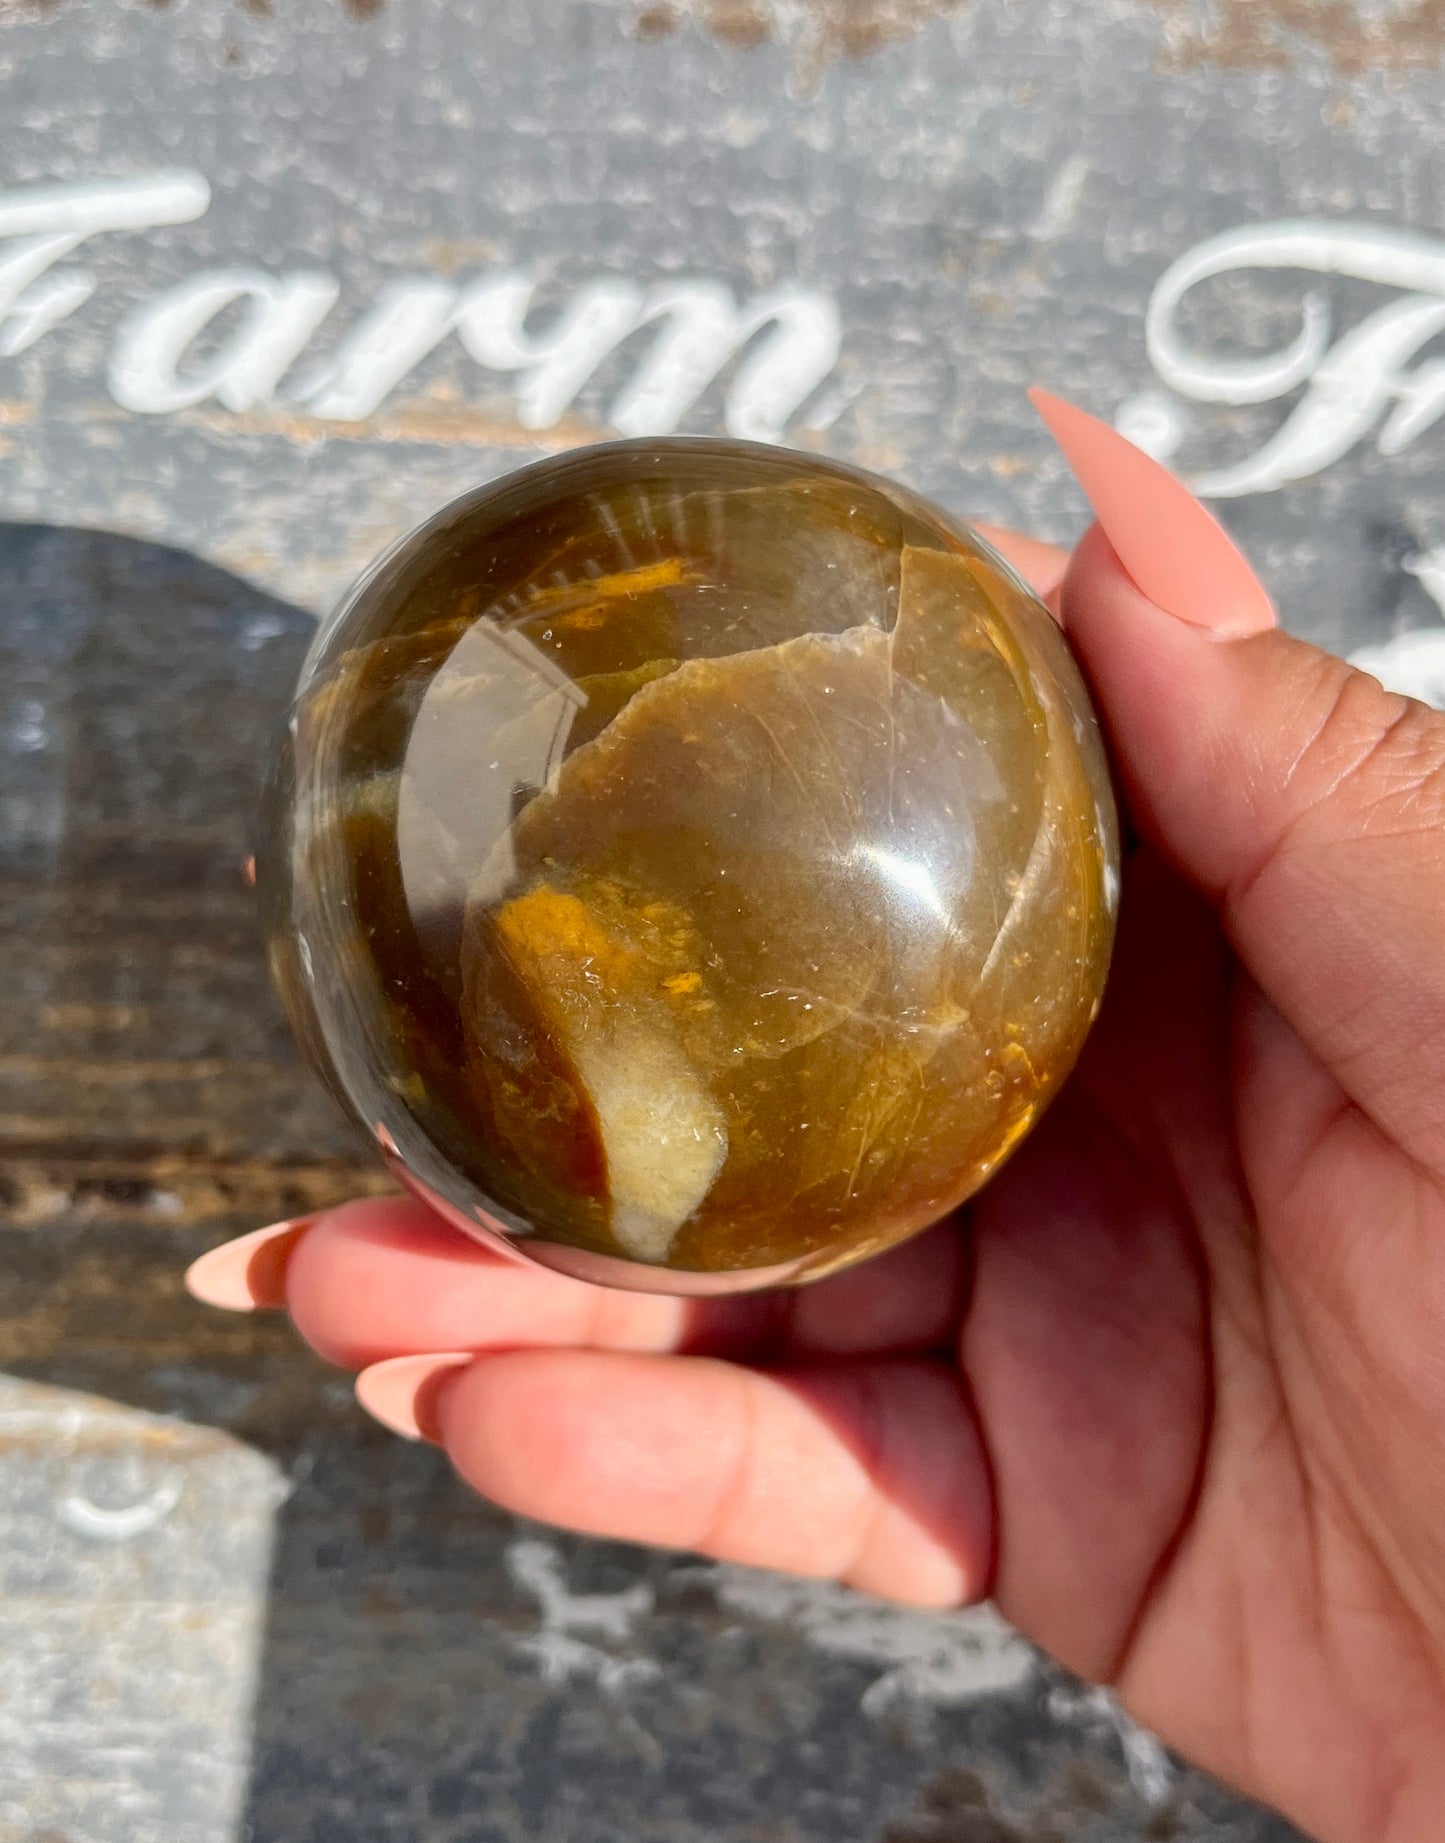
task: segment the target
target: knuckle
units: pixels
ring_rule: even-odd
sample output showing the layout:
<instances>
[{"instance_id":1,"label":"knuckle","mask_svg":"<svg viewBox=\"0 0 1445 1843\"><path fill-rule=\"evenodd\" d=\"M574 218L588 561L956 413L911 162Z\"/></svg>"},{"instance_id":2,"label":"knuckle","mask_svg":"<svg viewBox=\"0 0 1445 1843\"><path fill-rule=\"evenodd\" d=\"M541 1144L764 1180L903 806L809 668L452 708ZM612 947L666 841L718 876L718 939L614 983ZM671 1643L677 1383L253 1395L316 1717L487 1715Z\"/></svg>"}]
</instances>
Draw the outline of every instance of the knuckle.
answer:
<instances>
[{"instance_id":1,"label":"knuckle","mask_svg":"<svg viewBox=\"0 0 1445 1843\"><path fill-rule=\"evenodd\" d=\"M1342 795L1362 813L1400 805L1413 806L1439 791L1445 778L1445 715L1402 695L1385 690L1375 678L1331 659L1318 667L1317 719L1308 729L1291 776L1301 795L1301 810L1308 810Z\"/></svg>"},{"instance_id":2,"label":"knuckle","mask_svg":"<svg viewBox=\"0 0 1445 1843\"><path fill-rule=\"evenodd\" d=\"M1317 845L1325 832L1331 844L1380 840L1428 840L1432 848L1445 841L1445 714L1402 695L1387 691L1375 678L1327 655L1321 655L1299 685L1291 728L1299 740L1287 758L1283 773L1261 788L1261 835L1268 841L1229 891L1232 908L1245 901L1266 871L1299 845Z\"/></svg>"}]
</instances>

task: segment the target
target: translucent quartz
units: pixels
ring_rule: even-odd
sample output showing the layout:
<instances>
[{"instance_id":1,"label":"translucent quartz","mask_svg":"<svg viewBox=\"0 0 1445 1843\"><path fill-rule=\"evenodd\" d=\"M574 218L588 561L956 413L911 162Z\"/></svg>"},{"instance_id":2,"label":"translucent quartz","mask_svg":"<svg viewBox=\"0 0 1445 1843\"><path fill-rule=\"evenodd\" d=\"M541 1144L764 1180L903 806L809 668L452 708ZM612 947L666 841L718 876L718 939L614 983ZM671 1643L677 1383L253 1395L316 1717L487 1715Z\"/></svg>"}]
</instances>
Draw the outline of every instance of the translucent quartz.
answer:
<instances>
[{"instance_id":1,"label":"translucent quartz","mask_svg":"<svg viewBox=\"0 0 1445 1843\"><path fill-rule=\"evenodd\" d=\"M330 1086L406 1180L463 1226L583 1276L658 1290L714 1291L820 1275L891 1245L966 1199L1022 1138L1074 1060L1100 1001L1113 929L1118 845L1105 759L1078 672L1048 612L981 540L899 487L828 462L740 443L623 443L547 461L457 501L380 561L322 631L307 663L271 784L259 878L276 977L298 1035Z\"/></svg>"}]
</instances>

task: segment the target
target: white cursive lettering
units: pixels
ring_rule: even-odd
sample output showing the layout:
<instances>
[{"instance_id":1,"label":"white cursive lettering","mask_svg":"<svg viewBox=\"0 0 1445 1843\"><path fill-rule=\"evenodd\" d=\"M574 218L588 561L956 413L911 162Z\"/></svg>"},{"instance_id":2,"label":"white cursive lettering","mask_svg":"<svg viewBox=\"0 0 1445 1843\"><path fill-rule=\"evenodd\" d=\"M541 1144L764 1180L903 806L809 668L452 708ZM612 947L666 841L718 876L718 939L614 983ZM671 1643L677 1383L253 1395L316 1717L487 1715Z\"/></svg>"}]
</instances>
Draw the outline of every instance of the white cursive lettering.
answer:
<instances>
[{"instance_id":1,"label":"white cursive lettering","mask_svg":"<svg viewBox=\"0 0 1445 1843\"><path fill-rule=\"evenodd\" d=\"M724 425L736 437L780 441L788 420L837 362L842 335L836 306L828 297L802 289L782 289L739 306L725 284L704 280L679 281L645 293L630 283L602 279L589 283L537 333L526 327L536 287L526 276L509 270L459 287L428 278L394 284L347 337L328 368L296 393L317 418L359 422L372 414L412 369L454 330L471 357L487 369L516 373L518 420L529 430L555 427L604 360L633 335L653 325L659 328L632 378L613 399L606 420L623 435L663 434L674 430L726 364L759 334L767 334L743 357L724 401Z\"/></svg>"},{"instance_id":2,"label":"white cursive lettering","mask_svg":"<svg viewBox=\"0 0 1445 1843\"><path fill-rule=\"evenodd\" d=\"M1275 400L1304 384L1306 392L1274 435L1257 452L1231 465L1194 478L1200 493L1218 497L1264 492L1322 471L1372 431L1393 404L1377 440L1382 453L1396 453L1445 413L1445 364L1431 360L1408 372L1407 363L1445 327L1445 244L1394 228L1301 220L1240 228L1209 239L1174 262L1153 290L1146 318L1147 350L1158 376L1174 391L1195 401L1239 405ZM1182 303L1192 288L1213 277L1248 269L1293 270L1349 278L1408 291L1404 297L1376 309L1332 345L1331 307L1322 293L1311 289L1302 300L1300 331L1285 347L1258 359L1202 352L1187 343L1176 324ZM1138 419L1139 405L1125 405L1124 421Z\"/></svg>"},{"instance_id":3,"label":"white cursive lettering","mask_svg":"<svg viewBox=\"0 0 1445 1843\"><path fill-rule=\"evenodd\" d=\"M681 426L709 390L721 386L723 426L734 436L776 442L838 362L842 334L836 302L820 291L789 285L741 301L720 279L694 276L648 285L613 277L587 279L560 305L538 318L536 281L525 271L507 268L456 282L427 274L397 278L360 312L326 358L305 366L305 355L340 299L340 282L326 271L269 272L241 265L196 273L133 307L118 329L106 372L114 400L138 414L167 414L213 400L237 414L282 401L321 421L364 424L436 349L454 335L479 367L509 377L522 429L554 429L613 357L637 353L604 415L624 435L665 434ZM1385 226L1296 220L1229 229L1173 262L1152 293L1146 318L1147 353L1166 390L1146 392L1120 407L1119 423L1155 452L1172 455L1187 434L1187 403L1254 406L1301 392L1275 433L1252 453L1195 478L1199 491L1218 497L1265 492L1320 472L1373 433L1380 452L1395 455L1445 416L1445 358L1419 356L1445 329L1445 242ZM58 266L91 236L192 222L209 209L210 189L201 174L181 169L125 179L39 185L0 194L0 358L22 354L91 298L97 283L87 271ZM1262 269L1356 280L1400 291L1337 336L1327 295L1315 286L1302 295L1299 329L1282 347L1261 356L1200 349L1182 331L1183 307L1194 289L1223 275Z\"/></svg>"},{"instance_id":4,"label":"white cursive lettering","mask_svg":"<svg viewBox=\"0 0 1445 1843\"><path fill-rule=\"evenodd\" d=\"M663 434L674 430L725 372L723 423L734 436L773 442L836 364L842 341L838 309L827 294L786 286L740 303L722 281L695 277L647 287L608 277L587 281L540 326L530 325L537 286L523 271L504 270L457 283L427 275L396 279L347 329L330 357L283 386L340 298L340 282L327 272L300 270L277 275L245 266L198 272L138 304L119 326L106 371L111 394L122 407L140 414L171 414L213 399L237 414L278 401L302 405L317 421L366 422L431 352L454 333L479 366L512 376L520 426L538 431L556 427L606 361L636 337L647 335L632 373L615 393L606 416L623 435ZM87 238L105 230L140 230L197 219L209 209L210 189L200 174L178 171L125 180L37 186L0 195L0 357L20 354L91 298L96 281L81 271L51 271Z\"/></svg>"},{"instance_id":5,"label":"white cursive lettering","mask_svg":"<svg viewBox=\"0 0 1445 1843\"><path fill-rule=\"evenodd\" d=\"M243 412L271 399L282 376L293 364L338 299L339 283L325 273L299 272L277 277L258 270L205 271L146 303L129 316L119 329L109 368L110 393L121 406L142 413L166 413L189 408L213 396L232 411ZM239 327L204 364L183 377L179 366L190 346L222 312L244 300L249 304Z\"/></svg>"},{"instance_id":6,"label":"white cursive lettering","mask_svg":"<svg viewBox=\"0 0 1445 1843\"><path fill-rule=\"evenodd\" d=\"M524 328L536 288L523 274L508 271L472 286L457 316L463 347L485 368L519 373L516 395L519 420L525 428L546 429L558 422L604 359L642 324L645 311L643 290L621 280L598 280L584 287L570 304L558 312L544 332L531 334Z\"/></svg>"},{"instance_id":7,"label":"white cursive lettering","mask_svg":"<svg viewBox=\"0 0 1445 1843\"><path fill-rule=\"evenodd\" d=\"M94 292L95 280L82 270L54 276L48 272L92 236L104 231L133 231L193 221L207 212L211 189L200 174L176 170L133 179L36 186L0 194L0 240L11 245L0 253L0 356L17 356L81 306Z\"/></svg>"}]
</instances>

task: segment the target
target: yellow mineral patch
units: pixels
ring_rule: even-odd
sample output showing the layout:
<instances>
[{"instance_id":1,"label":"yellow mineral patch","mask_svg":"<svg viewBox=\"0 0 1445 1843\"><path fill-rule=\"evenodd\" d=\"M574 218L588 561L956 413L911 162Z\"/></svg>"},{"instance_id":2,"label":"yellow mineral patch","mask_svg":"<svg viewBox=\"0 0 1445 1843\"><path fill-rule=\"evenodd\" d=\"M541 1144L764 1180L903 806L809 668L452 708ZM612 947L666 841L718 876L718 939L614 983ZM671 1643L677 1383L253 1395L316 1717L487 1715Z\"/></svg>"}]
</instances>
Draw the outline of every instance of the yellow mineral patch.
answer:
<instances>
[{"instance_id":1,"label":"yellow mineral patch","mask_svg":"<svg viewBox=\"0 0 1445 1843\"><path fill-rule=\"evenodd\" d=\"M616 939L577 896L543 885L507 903L500 910L495 923L500 940L520 971L532 966L545 979L549 972L563 978L581 973L609 986L627 978L638 957L637 950ZM564 963L549 970L547 962Z\"/></svg>"},{"instance_id":2,"label":"yellow mineral patch","mask_svg":"<svg viewBox=\"0 0 1445 1843\"><path fill-rule=\"evenodd\" d=\"M532 591L519 615L530 622L540 615L549 616L556 624L582 629L600 626L609 614L606 604L677 586L689 579L682 557L671 557L649 564L597 577L584 577Z\"/></svg>"}]
</instances>

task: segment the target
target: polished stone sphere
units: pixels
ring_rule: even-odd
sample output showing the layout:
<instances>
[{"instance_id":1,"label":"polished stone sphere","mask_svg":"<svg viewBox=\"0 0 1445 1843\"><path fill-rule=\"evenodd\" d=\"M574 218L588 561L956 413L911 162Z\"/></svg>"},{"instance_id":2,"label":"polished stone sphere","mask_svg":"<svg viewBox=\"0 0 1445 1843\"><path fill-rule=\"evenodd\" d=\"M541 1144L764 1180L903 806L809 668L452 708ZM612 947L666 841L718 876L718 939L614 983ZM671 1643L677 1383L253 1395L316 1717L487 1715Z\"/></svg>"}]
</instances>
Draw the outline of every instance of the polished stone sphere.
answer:
<instances>
[{"instance_id":1,"label":"polished stone sphere","mask_svg":"<svg viewBox=\"0 0 1445 1843\"><path fill-rule=\"evenodd\" d=\"M583 1277L652 1290L707 1293L812 1278L881 1251L958 1206L1019 1144L1073 1063L1100 1002L1113 933L1119 851L1109 780L1095 720L1068 648L1045 608L982 539L904 489L852 469L782 450L716 440L613 444L544 461L454 502L385 555L324 625L306 662L270 786L257 872L274 971L296 1033L331 1089L408 1184L466 1230Z\"/></svg>"}]
</instances>

